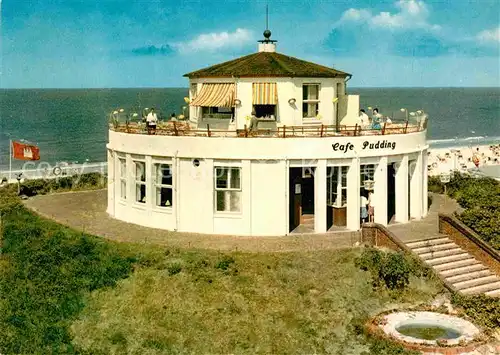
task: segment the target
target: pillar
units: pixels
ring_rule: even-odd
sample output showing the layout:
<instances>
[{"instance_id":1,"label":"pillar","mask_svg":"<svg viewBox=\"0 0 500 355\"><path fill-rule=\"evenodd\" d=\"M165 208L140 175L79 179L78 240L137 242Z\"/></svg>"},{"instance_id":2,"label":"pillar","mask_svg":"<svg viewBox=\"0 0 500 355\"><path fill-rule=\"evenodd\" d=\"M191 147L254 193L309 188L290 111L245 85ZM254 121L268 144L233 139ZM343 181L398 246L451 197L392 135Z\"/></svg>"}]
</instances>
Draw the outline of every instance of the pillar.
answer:
<instances>
[{"instance_id":1,"label":"pillar","mask_svg":"<svg viewBox=\"0 0 500 355\"><path fill-rule=\"evenodd\" d=\"M410 181L410 217L417 220L421 219L422 215L422 197L423 195L421 190L422 188L422 152L419 152L418 156L416 160L412 161Z\"/></svg>"},{"instance_id":2,"label":"pillar","mask_svg":"<svg viewBox=\"0 0 500 355\"><path fill-rule=\"evenodd\" d=\"M317 163L314 175L314 199L315 203L314 220L314 227L316 233L325 233L327 230L327 186L326 182L327 178L327 163L325 159L320 159Z\"/></svg>"},{"instance_id":3,"label":"pillar","mask_svg":"<svg viewBox=\"0 0 500 355\"><path fill-rule=\"evenodd\" d=\"M245 221L246 230L242 232L246 235L252 235L252 182L252 168L250 160L242 160L241 179L242 196L241 207L242 215Z\"/></svg>"},{"instance_id":4,"label":"pillar","mask_svg":"<svg viewBox=\"0 0 500 355\"><path fill-rule=\"evenodd\" d=\"M400 223L404 223L408 221L408 157L406 154L396 166L395 187L395 221Z\"/></svg>"},{"instance_id":5,"label":"pillar","mask_svg":"<svg viewBox=\"0 0 500 355\"><path fill-rule=\"evenodd\" d=\"M118 184L115 183L115 167L116 165L114 152L110 149L108 149L107 154L107 200L108 198L107 205L107 210L106 212L112 216L114 216L115 200L115 189Z\"/></svg>"},{"instance_id":6,"label":"pillar","mask_svg":"<svg viewBox=\"0 0 500 355\"><path fill-rule=\"evenodd\" d=\"M375 172L374 177L374 198L375 202L374 213L374 221L385 226L387 225L388 203L388 192L387 175L387 171L388 157L381 157L378 165Z\"/></svg>"},{"instance_id":7,"label":"pillar","mask_svg":"<svg viewBox=\"0 0 500 355\"><path fill-rule=\"evenodd\" d=\"M352 158L349 169L347 175L347 229L357 231L360 227L360 169L359 158Z\"/></svg>"},{"instance_id":8,"label":"pillar","mask_svg":"<svg viewBox=\"0 0 500 355\"><path fill-rule=\"evenodd\" d=\"M422 217L426 216L428 212L428 168L427 170L428 160L427 149L422 150L422 171L421 169L422 175Z\"/></svg>"}]
</instances>

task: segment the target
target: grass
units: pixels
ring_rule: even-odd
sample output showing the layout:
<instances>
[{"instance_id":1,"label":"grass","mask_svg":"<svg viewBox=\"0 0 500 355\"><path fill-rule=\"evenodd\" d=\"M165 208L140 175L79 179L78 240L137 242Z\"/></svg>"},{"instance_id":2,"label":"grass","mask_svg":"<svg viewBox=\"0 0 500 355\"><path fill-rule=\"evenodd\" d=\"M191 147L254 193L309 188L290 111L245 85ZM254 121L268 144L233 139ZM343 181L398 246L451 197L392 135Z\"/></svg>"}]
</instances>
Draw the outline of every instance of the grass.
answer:
<instances>
[{"instance_id":1,"label":"grass","mask_svg":"<svg viewBox=\"0 0 500 355\"><path fill-rule=\"evenodd\" d=\"M30 354L147 354L206 353L292 353L369 354L378 349L387 354L404 354L402 349L392 352L394 346L368 341L358 326L368 317L389 308L427 302L443 289L439 282L427 279L412 277L406 291L394 293L384 290L373 291L370 275L355 266L354 261L361 251L357 249L286 253L221 253L214 251L176 249L147 245L114 243L75 231L34 215L15 202L4 203L0 201L3 217L2 253L0 259L0 352Z\"/></svg>"},{"instance_id":2,"label":"grass","mask_svg":"<svg viewBox=\"0 0 500 355\"><path fill-rule=\"evenodd\" d=\"M413 278L407 291L395 295L385 291L373 292L369 274L360 270L353 264L360 251L353 250L275 254L247 254L241 253L219 254L214 252L157 250L141 257L134 274L111 289L98 290L89 297L87 306L72 327L74 342L78 347L91 352L101 351L107 354L237 353L242 354L267 353L301 353L359 354L369 350L366 340L353 326L359 320L396 305L411 304L428 301L442 289L440 284ZM171 273L174 264L176 272Z\"/></svg>"}]
</instances>

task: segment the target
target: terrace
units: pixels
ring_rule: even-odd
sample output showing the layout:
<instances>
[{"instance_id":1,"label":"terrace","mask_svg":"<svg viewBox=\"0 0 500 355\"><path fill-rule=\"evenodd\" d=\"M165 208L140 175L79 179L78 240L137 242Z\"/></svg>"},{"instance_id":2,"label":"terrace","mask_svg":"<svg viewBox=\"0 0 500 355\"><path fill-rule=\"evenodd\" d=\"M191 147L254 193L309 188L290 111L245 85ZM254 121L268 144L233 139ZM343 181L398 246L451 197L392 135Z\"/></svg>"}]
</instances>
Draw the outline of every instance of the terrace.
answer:
<instances>
[{"instance_id":1,"label":"terrace","mask_svg":"<svg viewBox=\"0 0 500 355\"><path fill-rule=\"evenodd\" d=\"M307 137L311 138L318 137L366 136L381 135L407 134L425 131L427 127L427 118L420 121L412 121L408 120L390 123L384 123L380 129L374 129L360 126L360 125L349 126L345 125L325 125L318 121L317 123L297 126L288 126L284 125L271 128L249 130L246 124L243 129L235 129L231 130L218 128L212 129L208 123L203 129L198 127L197 124L189 121L169 121L159 122L154 135L167 136L217 137L251 138L255 137L266 138L290 138ZM127 122L123 123L115 122L110 124L110 130L117 132L133 134L142 134L149 135L145 124L141 122Z\"/></svg>"}]
</instances>

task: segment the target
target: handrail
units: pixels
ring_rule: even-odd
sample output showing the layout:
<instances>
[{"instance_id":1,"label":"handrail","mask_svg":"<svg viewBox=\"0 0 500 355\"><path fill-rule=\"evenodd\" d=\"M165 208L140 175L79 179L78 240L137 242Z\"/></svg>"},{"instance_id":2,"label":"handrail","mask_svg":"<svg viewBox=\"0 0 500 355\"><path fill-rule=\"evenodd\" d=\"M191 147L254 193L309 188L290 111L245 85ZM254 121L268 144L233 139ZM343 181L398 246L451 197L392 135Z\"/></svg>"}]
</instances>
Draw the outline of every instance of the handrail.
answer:
<instances>
[{"instance_id":1,"label":"handrail","mask_svg":"<svg viewBox=\"0 0 500 355\"><path fill-rule=\"evenodd\" d=\"M257 137L261 138L268 137L276 138L323 137L356 136L388 135L413 133L424 131L424 126L407 123L395 123L388 125L384 124L383 129L366 129L357 124L353 126L346 126L326 125L322 124L311 126L306 125L298 126L285 126L269 129L248 130L246 124L244 129L229 130L221 129L214 129L207 124L207 129L190 128L190 122L176 121L161 124L159 124L155 131L154 135L177 136L225 137ZM118 132L136 134L148 134L146 128L142 125L127 122L113 125L110 125L110 130Z\"/></svg>"}]
</instances>

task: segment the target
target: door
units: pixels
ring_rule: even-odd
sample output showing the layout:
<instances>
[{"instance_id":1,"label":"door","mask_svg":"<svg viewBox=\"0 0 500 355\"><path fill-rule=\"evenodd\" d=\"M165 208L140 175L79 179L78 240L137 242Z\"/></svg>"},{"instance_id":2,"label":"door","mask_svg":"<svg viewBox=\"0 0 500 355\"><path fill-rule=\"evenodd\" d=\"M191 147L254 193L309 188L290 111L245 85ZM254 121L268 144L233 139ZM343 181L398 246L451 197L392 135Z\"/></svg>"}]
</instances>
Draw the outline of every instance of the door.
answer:
<instances>
[{"instance_id":1,"label":"door","mask_svg":"<svg viewBox=\"0 0 500 355\"><path fill-rule=\"evenodd\" d=\"M394 216L395 214L395 176L396 172L393 164L391 162L389 165L388 163L387 176L387 199L388 197L387 206L388 210L387 211L387 224L389 224Z\"/></svg>"},{"instance_id":2,"label":"door","mask_svg":"<svg viewBox=\"0 0 500 355\"><path fill-rule=\"evenodd\" d=\"M295 228L301 224L302 206L302 185L301 168L290 168L289 173L289 232L293 231Z\"/></svg>"}]
</instances>

